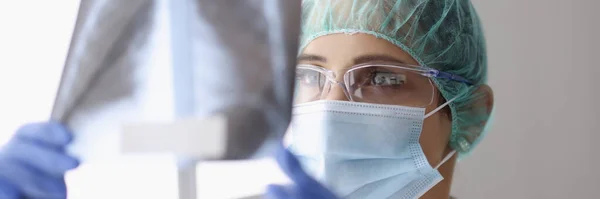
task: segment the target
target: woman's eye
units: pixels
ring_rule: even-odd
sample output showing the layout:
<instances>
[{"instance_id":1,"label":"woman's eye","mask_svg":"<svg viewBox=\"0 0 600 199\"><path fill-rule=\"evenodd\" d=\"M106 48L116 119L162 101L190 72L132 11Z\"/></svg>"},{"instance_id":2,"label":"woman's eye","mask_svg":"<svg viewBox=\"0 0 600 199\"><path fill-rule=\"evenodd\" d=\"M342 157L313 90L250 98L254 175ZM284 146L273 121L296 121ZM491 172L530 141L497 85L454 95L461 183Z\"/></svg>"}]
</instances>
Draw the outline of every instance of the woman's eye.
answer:
<instances>
[{"instance_id":1,"label":"woman's eye","mask_svg":"<svg viewBox=\"0 0 600 199\"><path fill-rule=\"evenodd\" d=\"M402 86L406 81L406 76L402 74L398 74L390 72L374 71L371 74L371 84L375 86Z\"/></svg>"},{"instance_id":2,"label":"woman's eye","mask_svg":"<svg viewBox=\"0 0 600 199\"><path fill-rule=\"evenodd\" d=\"M320 84L321 79L319 74L301 73L303 74L297 74L296 78L297 82L303 85L316 86Z\"/></svg>"}]
</instances>

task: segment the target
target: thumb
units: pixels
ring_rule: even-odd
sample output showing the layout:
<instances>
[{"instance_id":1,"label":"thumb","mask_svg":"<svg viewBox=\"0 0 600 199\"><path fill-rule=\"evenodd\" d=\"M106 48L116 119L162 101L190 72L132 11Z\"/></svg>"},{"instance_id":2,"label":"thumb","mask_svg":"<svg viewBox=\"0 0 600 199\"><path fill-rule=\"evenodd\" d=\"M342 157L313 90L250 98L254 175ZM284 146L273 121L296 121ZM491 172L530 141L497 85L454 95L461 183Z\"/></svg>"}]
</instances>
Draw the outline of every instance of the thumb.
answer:
<instances>
[{"instance_id":1,"label":"thumb","mask_svg":"<svg viewBox=\"0 0 600 199\"><path fill-rule=\"evenodd\" d=\"M292 198L292 194L289 192L289 188L287 188L281 185L269 185L267 188L267 198L270 199L290 199Z\"/></svg>"},{"instance_id":2,"label":"thumb","mask_svg":"<svg viewBox=\"0 0 600 199\"><path fill-rule=\"evenodd\" d=\"M303 169L300 163L294 154L293 154L282 146L281 146L276 153L275 158L278 164L284 173L294 182L298 185L303 186L301 185L313 184L317 182L311 178Z\"/></svg>"}]
</instances>

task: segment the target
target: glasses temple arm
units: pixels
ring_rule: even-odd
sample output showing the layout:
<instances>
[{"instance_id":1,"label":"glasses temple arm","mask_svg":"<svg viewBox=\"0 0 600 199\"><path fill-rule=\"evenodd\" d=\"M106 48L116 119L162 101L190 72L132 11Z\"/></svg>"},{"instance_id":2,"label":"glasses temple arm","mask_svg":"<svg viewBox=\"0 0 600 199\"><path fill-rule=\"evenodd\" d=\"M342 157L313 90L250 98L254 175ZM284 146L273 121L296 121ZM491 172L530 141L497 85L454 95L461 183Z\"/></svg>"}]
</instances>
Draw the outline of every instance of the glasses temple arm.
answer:
<instances>
[{"instance_id":1,"label":"glasses temple arm","mask_svg":"<svg viewBox=\"0 0 600 199\"><path fill-rule=\"evenodd\" d=\"M441 71L434 69L432 69L427 72L428 74L428 76L438 78L446 79L450 80L464 83L470 86L474 85L473 84L473 83L465 78L462 77L454 74Z\"/></svg>"}]
</instances>

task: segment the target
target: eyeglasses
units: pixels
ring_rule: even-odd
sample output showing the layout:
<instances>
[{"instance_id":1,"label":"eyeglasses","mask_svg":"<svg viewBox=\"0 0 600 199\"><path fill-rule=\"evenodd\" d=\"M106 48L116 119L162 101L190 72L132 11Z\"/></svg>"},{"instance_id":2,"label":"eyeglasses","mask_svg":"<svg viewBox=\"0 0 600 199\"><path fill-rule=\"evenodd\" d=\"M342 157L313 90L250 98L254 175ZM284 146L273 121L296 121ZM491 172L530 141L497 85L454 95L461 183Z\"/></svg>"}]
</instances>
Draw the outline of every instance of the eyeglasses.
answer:
<instances>
[{"instance_id":1,"label":"eyeglasses","mask_svg":"<svg viewBox=\"0 0 600 199\"><path fill-rule=\"evenodd\" d=\"M342 88L346 97L351 101L382 104L410 106L411 107L426 107L432 103L435 95L435 87L432 80L434 78L447 79L473 85L470 81L462 77L423 66L382 64L365 64L352 67L343 74L343 82L338 82L335 72L322 67L305 64L299 64L296 70L296 83L294 103L301 103L324 99L329 93L333 85L337 85Z\"/></svg>"}]
</instances>

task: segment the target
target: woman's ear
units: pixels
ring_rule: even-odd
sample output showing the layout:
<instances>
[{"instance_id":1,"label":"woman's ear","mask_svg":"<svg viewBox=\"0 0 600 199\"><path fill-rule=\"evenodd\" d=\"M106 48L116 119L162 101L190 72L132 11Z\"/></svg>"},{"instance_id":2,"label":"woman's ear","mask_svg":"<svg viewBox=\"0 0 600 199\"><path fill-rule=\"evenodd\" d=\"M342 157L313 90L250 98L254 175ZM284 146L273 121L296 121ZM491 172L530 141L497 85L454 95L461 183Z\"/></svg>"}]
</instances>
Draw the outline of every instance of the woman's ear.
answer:
<instances>
[{"instance_id":1,"label":"woman's ear","mask_svg":"<svg viewBox=\"0 0 600 199\"><path fill-rule=\"evenodd\" d=\"M486 84L479 86L475 93L483 95L482 96L482 98L478 99L478 102L474 105L476 106L485 107L487 114L487 115L491 115L493 109L494 103L494 97L493 92L490 86Z\"/></svg>"},{"instance_id":2,"label":"woman's ear","mask_svg":"<svg viewBox=\"0 0 600 199\"><path fill-rule=\"evenodd\" d=\"M481 139L488 124L494 107L494 97L492 89L487 85L479 85L471 94L470 100L459 107L457 107L457 111L461 118L458 137L453 148L461 152L465 152L470 151L471 147Z\"/></svg>"}]
</instances>

